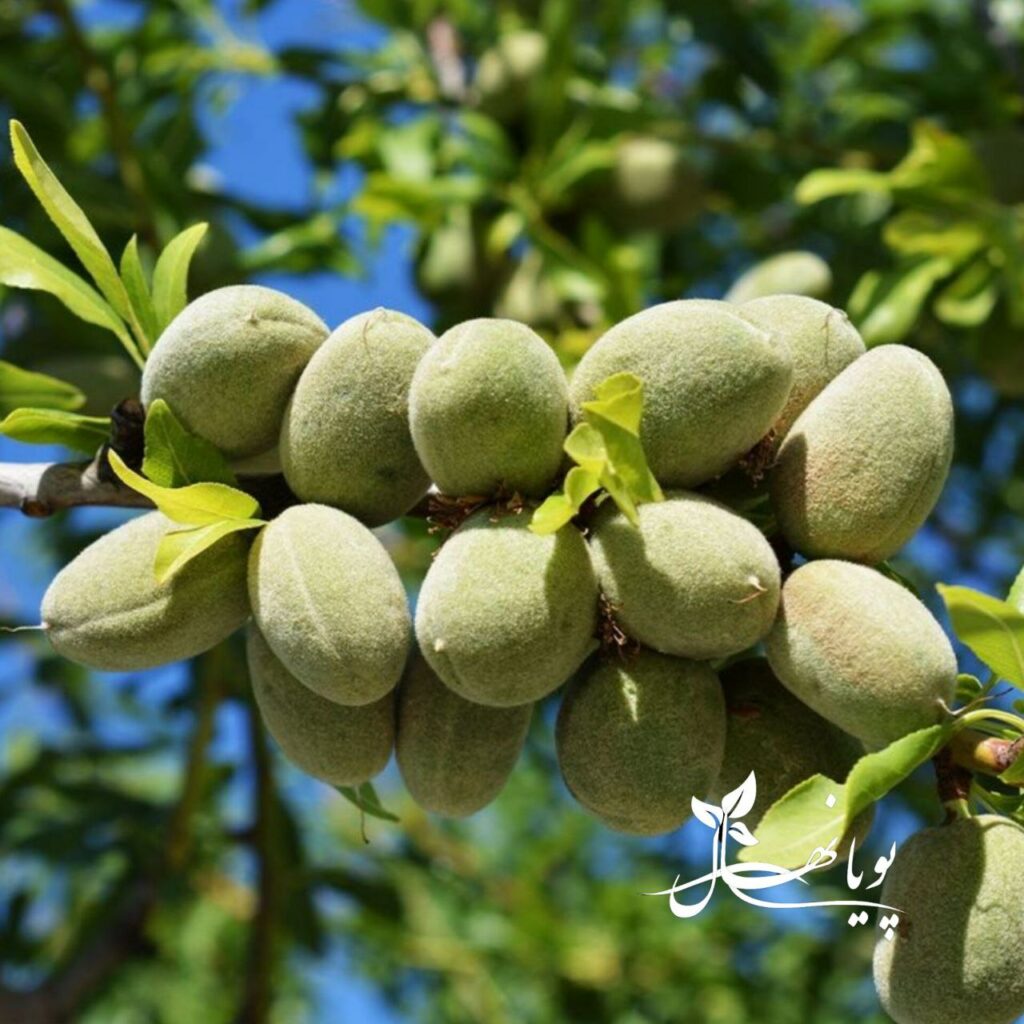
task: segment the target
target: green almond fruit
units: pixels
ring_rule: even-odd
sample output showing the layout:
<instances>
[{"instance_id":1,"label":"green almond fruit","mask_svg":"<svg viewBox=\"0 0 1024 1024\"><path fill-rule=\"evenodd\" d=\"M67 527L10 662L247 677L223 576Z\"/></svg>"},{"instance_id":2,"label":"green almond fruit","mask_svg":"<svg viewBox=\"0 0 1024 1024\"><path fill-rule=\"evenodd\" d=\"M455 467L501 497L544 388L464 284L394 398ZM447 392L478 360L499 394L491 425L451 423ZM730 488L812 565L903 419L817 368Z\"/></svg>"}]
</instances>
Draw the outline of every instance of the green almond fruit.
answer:
<instances>
[{"instance_id":1,"label":"green almond fruit","mask_svg":"<svg viewBox=\"0 0 1024 1024\"><path fill-rule=\"evenodd\" d=\"M725 708L720 683L707 665L646 651L627 659L595 659L570 683L558 714L556 740L559 765L569 792L589 811L612 829L636 835L657 835L675 830L690 816L692 797L705 798L721 768L726 733Z\"/></svg>"},{"instance_id":2,"label":"green almond fruit","mask_svg":"<svg viewBox=\"0 0 1024 1024\"><path fill-rule=\"evenodd\" d=\"M276 446L286 405L306 363L327 336L327 326L305 305L278 291L253 284L221 288L208 293L189 304L164 331L148 357L142 379L141 396L145 407L162 398L189 430L211 442L230 458L243 458L261 453Z\"/></svg>"},{"instance_id":3,"label":"green almond fruit","mask_svg":"<svg viewBox=\"0 0 1024 1024\"><path fill-rule=\"evenodd\" d=\"M900 847L884 882L880 902L898 909L898 919L891 938L883 931L877 939L874 957L874 982L884 1009L897 1024L1009 1024L1024 1014L1024 980L1017 937L1024 933L1024 828L996 815L981 815L920 831Z\"/></svg>"},{"instance_id":4,"label":"green almond fruit","mask_svg":"<svg viewBox=\"0 0 1024 1024\"><path fill-rule=\"evenodd\" d=\"M704 661L733 655L757 643L771 628L778 607L781 582L778 561L769 543L756 527L713 499L686 492L670 492L665 501L642 504L638 509L639 525L635 527L610 501L602 505L591 525L591 549L598 580L619 624L632 637L660 652Z\"/></svg>"},{"instance_id":5,"label":"green almond fruit","mask_svg":"<svg viewBox=\"0 0 1024 1024\"><path fill-rule=\"evenodd\" d=\"M782 440L798 416L826 385L855 360L865 353L865 345L858 332L844 312L816 299L800 295L773 295L744 303L739 309L741 315L759 327L785 340L793 360L793 385L788 399L773 428L777 438Z\"/></svg>"},{"instance_id":6,"label":"green almond fruit","mask_svg":"<svg viewBox=\"0 0 1024 1024\"><path fill-rule=\"evenodd\" d=\"M351 318L335 330L313 356L302 374L284 418L280 443L281 460L286 480L299 499L338 507L373 527L404 515L422 498L431 483L414 449L408 419L408 394L414 371L435 338L431 332L413 318L391 310L379 309Z\"/></svg>"},{"instance_id":7,"label":"green almond fruit","mask_svg":"<svg viewBox=\"0 0 1024 1024\"><path fill-rule=\"evenodd\" d=\"M501 491L539 497L550 486L562 463L568 421L567 386L564 373L552 349L531 328L511 320L477 319L459 324L443 334L422 359L414 377L409 400L411 433L422 464L442 492L453 496L491 496Z\"/></svg>"},{"instance_id":8,"label":"green almond fruit","mask_svg":"<svg viewBox=\"0 0 1024 1024\"><path fill-rule=\"evenodd\" d=\"M945 633L926 607L904 587L866 566L834 560L819 560L800 566L784 583L778 618L764 644L774 673L794 695L819 714L874 749L882 747L909 733L936 723L954 697L957 669L955 655Z\"/></svg>"},{"instance_id":9,"label":"green almond fruit","mask_svg":"<svg viewBox=\"0 0 1024 1024\"><path fill-rule=\"evenodd\" d=\"M532 703L506 708L489 707L468 701L445 686L421 655L415 654L398 689L396 754L401 775L414 801L423 809L447 817L463 817L474 814L492 802L502 790L515 765L525 741L533 709Z\"/></svg>"},{"instance_id":10,"label":"green almond fruit","mask_svg":"<svg viewBox=\"0 0 1024 1024\"><path fill-rule=\"evenodd\" d=\"M742 317L733 305L709 300L681 300L658 305L630 317L610 329L587 351L570 380L570 399L573 419L582 420L584 402L594 399L597 386L614 373L629 372L642 379L645 405L639 434L652 472L664 487L692 488L724 473L767 434L785 406L792 385L793 363L785 342Z\"/></svg>"},{"instance_id":11,"label":"green almond fruit","mask_svg":"<svg viewBox=\"0 0 1024 1024\"><path fill-rule=\"evenodd\" d=\"M162 585L156 581L155 563L158 546L167 532L180 527L156 511L132 519L93 542L55 576L42 601L41 617L51 643L59 655L96 669L115 671L142 670L193 657L213 647L240 627L250 615L246 586L247 536L234 532L198 556Z\"/></svg>"},{"instance_id":12,"label":"green almond fruit","mask_svg":"<svg viewBox=\"0 0 1024 1024\"><path fill-rule=\"evenodd\" d=\"M394 734L394 696L392 692L374 702L361 706L344 706L324 699L296 679L274 654L257 628L252 626L247 633L247 656L254 696L265 726L287 758L302 771L333 786L354 786L370 780L382 771L390 758Z\"/></svg>"},{"instance_id":13,"label":"green almond fruit","mask_svg":"<svg viewBox=\"0 0 1024 1024\"><path fill-rule=\"evenodd\" d=\"M727 302L742 303L765 296L782 294L801 295L822 299L827 297L832 288L832 273L827 263L818 255L805 251L788 251L766 258L745 271L734 283L725 296Z\"/></svg>"},{"instance_id":14,"label":"green almond fruit","mask_svg":"<svg viewBox=\"0 0 1024 1024\"><path fill-rule=\"evenodd\" d=\"M253 614L266 642L292 675L320 696L340 704L363 705L377 701L398 684L410 646L410 619L404 589L394 564L379 540L360 522L346 513L319 504L292 506L262 529L250 553L248 582Z\"/></svg>"},{"instance_id":15,"label":"green almond fruit","mask_svg":"<svg viewBox=\"0 0 1024 1024\"><path fill-rule=\"evenodd\" d=\"M846 368L814 398L793 424L779 449L770 480L772 504L783 536L793 548L808 557L849 559L874 565L896 553L921 527L937 501L949 471L953 448L953 410L950 394L939 371L925 355L904 346L887 345L869 351Z\"/></svg>"},{"instance_id":16,"label":"green almond fruit","mask_svg":"<svg viewBox=\"0 0 1024 1024\"><path fill-rule=\"evenodd\" d=\"M424 657L447 686L468 700L498 708L535 702L565 682L595 645L598 592L587 546L580 533L571 526L550 535L538 535L529 530L529 512L496 518L486 509L468 518L441 547L423 582L416 609L415 631Z\"/></svg>"}]
</instances>

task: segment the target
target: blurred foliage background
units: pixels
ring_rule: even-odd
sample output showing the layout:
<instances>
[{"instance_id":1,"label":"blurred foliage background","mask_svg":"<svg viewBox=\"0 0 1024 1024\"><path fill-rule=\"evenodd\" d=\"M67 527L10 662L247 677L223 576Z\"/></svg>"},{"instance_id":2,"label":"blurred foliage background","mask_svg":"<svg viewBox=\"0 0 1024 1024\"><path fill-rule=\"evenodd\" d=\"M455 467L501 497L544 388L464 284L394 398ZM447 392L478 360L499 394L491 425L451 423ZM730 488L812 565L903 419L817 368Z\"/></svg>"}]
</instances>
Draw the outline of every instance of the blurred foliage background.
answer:
<instances>
[{"instance_id":1,"label":"blurred foliage background","mask_svg":"<svg viewBox=\"0 0 1024 1024\"><path fill-rule=\"evenodd\" d=\"M387 296L441 328L469 316L506 315L535 325L569 365L611 323L653 302L683 296L720 296L758 261L790 250L818 254L802 287L848 309L872 344L900 340L928 351L949 377L958 407L957 461L940 507L898 564L928 595L936 579L1002 593L1024 558L1020 467L1024 385L1024 0L641 0L628 4L574 0L239 0L0 0L0 114L24 121L42 152L115 251L137 230L145 258L187 224L206 219L212 229L193 266L192 293L253 278L286 287L328 316L358 312L360 296ZM522 763L498 803L466 824L444 824L417 813L391 771L379 788L398 825L367 819L329 789L299 776L268 745L248 698L243 657L232 642L180 670L129 676L93 674L54 658L27 633L0 640L0 1020L163 1023L364 1020L831 1022L882 1020L868 978L872 935L834 915L764 914L720 896L697 921L676 922L662 903L639 896L703 865L708 854L700 829L653 841L622 840L595 826L567 797L554 764L551 707L538 716ZM0 295L0 344L4 358L79 383L97 414L137 389L137 375L110 337L81 324L46 296ZM32 600L50 572L123 514L93 509L34 524L0 518L0 616L10 625L35 621ZM919 773L879 814L866 859L939 814L930 772ZM0 157L0 220L62 258L69 255L4 152ZM413 593L434 545L420 525L389 528L385 537ZM220 173L208 163L226 116L248 102L247 159ZM292 189L261 188L281 159L282 131L298 142ZM3 443L0 457L28 461L41 453Z\"/></svg>"}]
</instances>

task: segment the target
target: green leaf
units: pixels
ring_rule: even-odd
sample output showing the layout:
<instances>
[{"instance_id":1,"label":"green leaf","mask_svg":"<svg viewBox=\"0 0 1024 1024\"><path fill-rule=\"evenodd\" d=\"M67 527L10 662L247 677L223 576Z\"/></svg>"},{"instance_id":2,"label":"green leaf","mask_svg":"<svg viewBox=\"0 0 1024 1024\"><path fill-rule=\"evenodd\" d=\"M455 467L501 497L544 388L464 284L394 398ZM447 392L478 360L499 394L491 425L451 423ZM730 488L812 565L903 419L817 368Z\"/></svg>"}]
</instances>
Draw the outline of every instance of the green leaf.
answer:
<instances>
[{"instance_id":1,"label":"green leaf","mask_svg":"<svg viewBox=\"0 0 1024 1024\"><path fill-rule=\"evenodd\" d=\"M967 587L941 585L937 588L946 604L956 634L982 661L1000 677L1009 681L1019 687L1024 685L1024 614L1009 603Z\"/></svg>"},{"instance_id":2,"label":"green leaf","mask_svg":"<svg viewBox=\"0 0 1024 1024\"><path fill-rule=\"evenodd\" d=\"M137 236L133 234L122 254L120 269L121 277L137 319L142 329L142 345L144 353L148 354L156 337L156 318L149 287L139 254Z\"/></svg>"},{"instance_id":3,"label":"green leaf","mask_svg":"<svg viewBox=\"0 0 1024 1024\"><path fill-rule=\"evenodd\" d=\"M915 210L906 210L891 218L886 225L883 234L886 244L901 253L912 256L938 256L961 260L972 256L987 243L987 234L984 226L978 221L951 218L948 214L938 214Z\"/></svg>"},{"instance_id":4,"label":"green leaf","mask_svg":"<svg viewBox=\"0 0 1024 1024\"><path fill-rule=\"evenodd\" d=\"M933 756L945 745L953 731L953 723L941 723L918 730L902 737L880 751L870 753L859 759L848 774L845 784L850 821L890 791L919 766Z\"/></svg>"},{"instance_id":5,"label":"green leaf","mask_svg":"<svg viewBox=\"0 0 1024 1024\"><path fill-rule=\"evenodd\" d=\"M904 158L888 175L893 188L939 190L972 193L982 198L988 191L987 176L972 147L966 140L949 132L928 121L920 120L913 125L911 149Z\"/></svg>"},{"instance_id":6,"label":"green leaf","mask_svg":"<svg viewBox=\"0 0 1024 1024\"><path fill-rule=\"evenodd\" d=\"M865 755L852 767L844 785L818 773L804 780L779 799L765 814L756 831L757 845L745 848L739 855L739 860L766 862L787 868L794 868L804 865L818 846L825 849L835 840L837 846L858 816L902 781L919 765L933 756L947 741L953 730L953 723L936 725L908 734L882 750Z\"/></svg>"},{"instance_id":7,"label":"green leaf","mask_svg":"<svg viewBox=\"0 0 1024 1024\"><path fill-rule=\"evenodd\" d=\"M1020 786L1024 785L1024 756L1018 755L1014 762L998 777L1003 783L1013 786Z\"/></svg>"},{"instance_id":8,"label":"green leaf","mask_svg":"<svg viewBox=\"0 0 1024 1024\"><path fill-rule=\"evenodd\" d=\"M604 380L595 390L595 399L583 404L585 422L577 425L564 443L564 449L578 465L567 474L564 494L551 495L534 514L530 527L537 533L552 533L570 521L585 500L601 486L634 525L638 522L637 503L663 500L662 490L648 468L639 435L643 404L642 382L630 373L618 373Z\"/></svg>"},{"instance_id":9,"label":"green leaf","mask_svg":"<svg viewBox=\"0 0 1024 1024\"><path fill-rule=\"evenodd\" d=\"M204 526L226 520L252 520L258 517L260 509L257 501L244 492L220 483L197 483L178 488L170 488L158 485L131 470L113 450L108 455L111 466L123 483L152 500L158 509L171 519L182 524Z\"/></svg>"},{"instance_id":10,"label":"green leaf","mask_svg":"<svg viewBox=\"0 0 1024 1024\"><path fill-rule=\"evenodd\" d=\"M188 432L163 399L157 399L148 407L145 424L145 457L143 465L143 475L154 483L167 488L177 488L194 483L215 482L232 486L236 484L236 478L224 456L213 444Z\"/></svg>"},{"instance_id":11,"label":"green leaf","mask_svg":"<svg viewBox=\"0 0 1024 1024\"><path fill-rule=\"evenodd\" d=\"M959 327L971 327L979 325L988 319L999 298L998 271L986 258L980 258L972 262L955 277L936 297L934 307L936 315L945 323Z\"/></svg>"},{"instance_id":12,"label":"green leaf","mask_svg":"<svg viewBox=\"0 0 1024 1024\"><path fill-rule=\"evenodd\" d=\"M158 258L153 274L153 301L156 319L156 336L161 333L187 303L187 281L189 268L194 254L209 227L206 223L199 223L184 230L168 243Z\"/></svg>"},{"instance_id":13,"label":"green leaf","mask_svg":"<svg viewBox=\"0 0 1024 1024\"><path fill-rule=\"evenodd\" d=\"M227 519L205 525L165 533L158 547L154 566L157 582L163 584L192 560L228 535L239 531L262 528L265 523L258 519Z\"/></svg>"},{"instance_id":14,"label":"green leaf","mask_svg":"<svg viewBox=\"0 0 1024 1024\"><path fill-rule=\"evenodd\" d=\"M795 191L795 198L800 204L809 205L831 197L861 193L867 191L886 192L890 189L888 174L872 170L856 169L823 169L812 171L799 182Z\"/></svg>"},{"instance_id":15,"label":"green leaf","mask_svg":"<svg viewBox=\"0 0 1024 1024\"><path fill-rule=\"evenodd\" d=\"M74 411L85 403L85 395L75 386L48 375L24 369L0 359L0 415L6 415L18 408L29 407Z\"/></svg>"},{"instance_id":16,"label":"green leaf","mask_svg":"<svg viewBox=\"0 0 1024 1024\"><path fill-rule=\"evenodd\" d=\"M553 533L570 522L580 510L584 502L601 487L598 477L579 466L575 466L567 473L563 487L563 492L550 495L535 511L531 519L530 530L541 535Z\"/></svg>"},{"instance_id":17,"label":"green leaf","mask_svg":"<svg viewBox=\"0 0 1024 1024\"><path fill-rule=\"evenodd\" d=\"M371 782L366 782L357 787L345 786L336 787L339 793L364 813L385 821L396 822L400 820L396 815L384 808Z\"/></svg>"},{"instance_id":18,"label":"green leaf","mask_svg":"<svg viewBox=\"0 0 1024 1024\"><path fill-rule=\"evenodd\" d=\"M1019 611L1024 612L1024 567L1022 567L1015 579L1008 592L1006 600L1011 606Z\"/></svg>"},{"instance_id":19,"label":"green leaf","mask_svg":"<svg viewBox=\"0 0 1024 1024\"><path fill-rule=\"evenodd\" d=\"M834 850L841 841L850 821L844 786L819 773L804 780L788 792L767 811L756 830L757 845L744 848L739 854L738 860L770 863L785 868L803 867L817 848L827 849L835 840ZM834 798L833 805L829 806L829 798Z\"/></svg>"},{"instance_id":20,"label":"green leaf","mask_svg":"<svg viewBox=\"0 0 1024 1024\"><path fill-rule=\"evenodd\" d=\"M887 560L876 566L877 570L888 578L902 586L917 597L920 597L920 593L914 583L906 576L894 567Z\"/></svg>"},{"instance_id":21,"label":"green leaf","mask_svg":"<svg viewBox=\"0 0 1024 1024\"><path fill-rule=\"evenodd\" d=\"M913 327L928 295L935 283L954 269L954 265L949 259L928 257L896 268L888 272L869 271L862 276L849 300L848 310L868 346L897 342L903 339Z\"/></svg>"},{"instance_id":22,"label":"green leaf","mask_svg":"<svg viewBox=\"0 0 1024 1024\"><path fill-rule=\"evenodd\" d=\"M19 121L10 121L10 135L16 166L46 212L65 238L102 293L118 313L127 320L132 320L132 312L127 293L111 258L97 233L82 210L62 185L38 152L28 133Z\"/></svg>"},{"instance_id":23,"label":"green leaf","mask_svg":"<svg viewBox=\"0 0 1024 1024\"><path fill-rule=\"evenodd\" d=\"M75 315L85 321L109 330L116 335L139 367L143 365L142 357L123 321L115 311L91 285L36 246L16 233L0 226L0 283L10 287L42 291L52 295L60 301Z\"/></svg>"},{"instance_id":24,"label":"green leaf","mask_svg":"<svg viewBox=\"0 0 1024 1024\"><path fill-rule=\"evenodd\" d=\"M91 455L95 453L109 438L111 426L109 418L83 416L76 413L57 409L35 408L18 408L0 422L0 434L20 442L36 444L57 444Z\"/></svg>"}]
</instances>

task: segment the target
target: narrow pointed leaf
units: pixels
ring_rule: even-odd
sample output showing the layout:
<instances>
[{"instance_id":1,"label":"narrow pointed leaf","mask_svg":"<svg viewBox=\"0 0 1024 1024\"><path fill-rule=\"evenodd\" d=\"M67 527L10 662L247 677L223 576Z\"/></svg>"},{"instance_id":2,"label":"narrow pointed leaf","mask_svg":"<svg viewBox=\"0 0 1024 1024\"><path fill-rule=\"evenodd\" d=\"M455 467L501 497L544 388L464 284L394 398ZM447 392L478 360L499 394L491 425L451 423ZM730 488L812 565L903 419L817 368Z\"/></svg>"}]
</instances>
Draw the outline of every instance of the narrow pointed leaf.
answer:
<instances>
[{"instance_id":1,"label":"narrow pointed leaf","mask_svg":"<svg viewBox=\"0 0 1024 1024\"><path fill-rule=\"evenodd\" d=\"M11 120L10 131L15 164L50 218L68 242L103 294L118 313L126 319L131 319L130 301L112 259L84 212L62 185L38 152L28 133L20 122Z\"/></svg>"},{"instance_id":2,"label":"narrow pointed leaf","mask_svg":"<svg viewBox=\"0 0 1024 1024\"><path fill-rule=\"evenodd\" d=\"M220 483L197 483L178 488L163 487L148 480L131 470L115 452L110 451L109 461L116 475L128 486L147 497L169 518L182 524L200 526L216 523L226 519L249 520L258 518L260 510L257 501L246 493Z\"/></svg>"},{"instance_id":3,"label":"narrow pointed leaf","mask_svg":"<svg viewBox=\"0 0 1024 1024\"><path fill-rule=\"evenodd\" d=\"M187 303L187 285L188 273L192 258L208 227L207 223L199 223L183 231L170 241L161 253L155 266L153 280L153 302L155 311L157 336L162 332Z\"/></svg>"},{"instance_id":4,"label":"narrow pointed leaf","mask_svg":"<svg viewBox=\"0 0 1024 1024\"><path fill-rule=\"evenodd\" d=\"M0 422L0 435L25 443L62 445L76 451L92 455L107 441L110 435L111 424L108 418L83 416L76 413L57 409L35 408L18 408Z\"/></svg>"},{"instance_id":5,"label":"narrow pointed leaf","mask_svg":"<svg viewBox=\"0 0 1024 1024\"><path fill-rule=\"evenodd\" d=\"M142 358L124 322L110 305L95 289L79 276L29 241L16 233L0 226L0 283L15 288L43 291L54 296L80 319L106 329L115 334L138 365L142 367Z\"/></svg>"},{"instance_id":6,"label":"narrow pointed leaf","mask_svg":"<svg viewBox=\"0 0 1024 1024\"><path fill-rule=\"evenodd\" d=\"M121 277L137 319L142 329L143 335L143 352L148 353L156 338L156 319L149 287L139 254L137 236L133 234L122 255L120 269Z\"/></svg>"}]
</instances>

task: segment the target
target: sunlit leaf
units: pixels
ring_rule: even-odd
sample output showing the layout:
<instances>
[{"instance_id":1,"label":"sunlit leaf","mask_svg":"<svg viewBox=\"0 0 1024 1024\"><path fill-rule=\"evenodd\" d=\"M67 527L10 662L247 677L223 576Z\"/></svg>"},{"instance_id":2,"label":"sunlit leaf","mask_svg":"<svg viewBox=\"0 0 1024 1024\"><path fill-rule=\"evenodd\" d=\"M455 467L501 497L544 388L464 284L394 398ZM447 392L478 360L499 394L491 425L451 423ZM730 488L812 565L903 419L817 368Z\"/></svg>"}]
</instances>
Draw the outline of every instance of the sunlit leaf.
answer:
<instances>
[{"instance_id":1,"label":"sunlit leaf","mask_svg":"<svg viewBox=\"0 0 1024 1024\"><path fill-rule=\"evenodd\" d=\"M141 367L143 360L124 322L102 296L83 279L23 237L0 225L0 283L15 288L43 291L54 296L80 319L109 330L116 335L136 363Z\"/></svg>"},{"instance_id":2,"label":"sunlit leaf","mask_svg":"<svg viewBox=\"0 0 1024 1024\"><path fill-rule=\"evenodd\" d=\"M62 185L38 152L28 133L20 122L13 119L9 125L15 164L45 210L92 277L99 289L119 315L128 321L133 317L127 293L112 259L86 215Z\"/></svg>"},{"instance_id":3,"label":"sunlit leaf","mask_svg":"<svg viewBox=\"0 0 1024 1024\"><path fill-rule=\"evenodd\" d=\"M17 408L0 421L0 434L20 442L35 444L57 444L91 455L95 453L110 436L111 423L108 418L83 416L73 412L49 408Z\"/></svg>"},{"instance_id":4,"label":"sunlit leaf","mask_svg":"<svg viewBox=\"0 0 1024 1024\"><path fill-rule=\"evenodd\" d=\"M142 329L143 352L149 352L156 337L156 319L149 287L139 254L137 236L133 234L122 254L120 266L121 278L138 321Z\"/></svg>"},{"instance_id":5,"label":"sunlit leaf","mask_svg":"<svg viewBox=\"0 0 1024 1024\"><path fill-rule=\"evenodd\" d=\"M966 587L939 585L938 589L946 604L956 634L986 665L1001 677L1019 686L1024 685L1024 614L1010 603Z\"/></svg>"},{"instance_id":6,"label":"sunlit leaf","mask_svg":"<svg viewBox=\"0 0 1024 1024\"><path fill-rule=\"evenodd\" d=\"M954 269L954 264L945 258L924 258L886 272L868 271L858 283L848 303L848 310L868 346L899 342L911 331L933 286Z\"/></svg>"},{"instance_id":7,"label":"sunlit leaf","mask_svg":"<svg viewBox=\"0 0 1024 1024\"><path fill-rule=\"evenodd\" d=\"M252 520L258 518L260 510L258 502L248 494L220 483L199 483L177 488L163 487L148 480L131 470L115 452L110 451L109 460L115 473L124 484L147 497L170 519L183 524L200 526L218 523L223 520Z\"/></svg>"},{"instance_id":8,"label":"sunlit leaf","mask_svg":"<svg viewBox=\"0 0 1024 1024\"><path fill-rule=\"evenodd\" d=\"M225 457L212 443L188 432L163 399L157 399L148 406L145 424L145 459L143 465L143 474L149 480L164 487L175 488L202 482L217 482L232 486L237 482Z\"/></svg>"},{"instance_id":9,"label":"sunlit leaf","mask_svg":"<svg viewBox=\"0 0 1024 1024\"><path fill-rule=\"evenodd\" d=\"M161 333L187 303L187 284L189 268L194 254L209 227L206 223L199 223L184 230L169 242L160 254L154 269L152 294L156 320L156 333Z\"/></svg>"},{"instance_id":10,"label":"sunlit leaf","mask_svg":"<svg viewBox=\"0 0 1024 1024\"><path fill-rule=\"evenodd\" d=\"M932 726L910 733L881 750L865 755L851 769L844 785L819 773L805 779L773 804L765 814L756 831L757 847L740 852L739 860L765 862L788 868L795 868L806 864L816 848L837 848L857 817L902 781L919 765L931 758L948 740L953 727L947 723Z\"/></svg>"},{"instance_id":11,"label":"sunlit leaf","mask_svg":"<svg viewBox=\"0 0 1024 1024\"><path fill-rule=\"evenodd\" d=\"M236 532L261 528L265 523L258 519L227 519L202 526L167 532L162 539L158 547L154 566L157 582L161 584L165 583L192 560L227 536Z\"/></svg>"}]
</instances>

